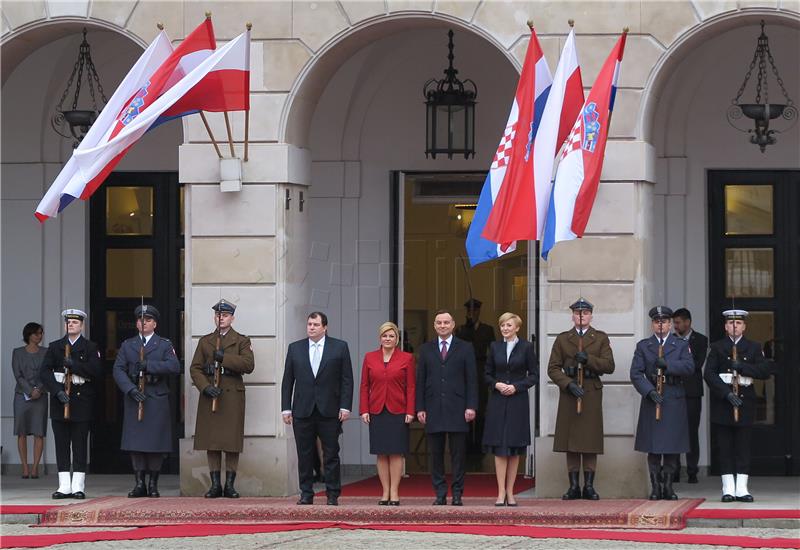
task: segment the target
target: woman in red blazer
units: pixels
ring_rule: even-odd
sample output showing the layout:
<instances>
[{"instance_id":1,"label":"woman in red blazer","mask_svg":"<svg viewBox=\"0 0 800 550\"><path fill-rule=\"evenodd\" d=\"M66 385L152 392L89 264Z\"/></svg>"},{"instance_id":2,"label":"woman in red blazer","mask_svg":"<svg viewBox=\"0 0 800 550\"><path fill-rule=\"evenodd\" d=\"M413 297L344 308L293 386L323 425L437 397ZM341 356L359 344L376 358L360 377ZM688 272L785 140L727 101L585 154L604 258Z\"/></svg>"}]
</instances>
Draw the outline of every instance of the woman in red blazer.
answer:
<instances>
[{"instance_id":1,"label":"woman in red blazer","mask_svg":"<svg viewBox=\"0 0 800 550\"><path fill-rule=\"evenodd\" d=\"M413 355L398 349L400 331L394 323L386 322L379 327L380 349L365 354L361 373L360 396L360 414L363 421L369 425L370 443L370 453L377 456L377 469L383 492L379 505L399 506L399 484L402 474L404 455L409 452L409 426L415 415L415 363Z\"/></svg>"}]
</instances>

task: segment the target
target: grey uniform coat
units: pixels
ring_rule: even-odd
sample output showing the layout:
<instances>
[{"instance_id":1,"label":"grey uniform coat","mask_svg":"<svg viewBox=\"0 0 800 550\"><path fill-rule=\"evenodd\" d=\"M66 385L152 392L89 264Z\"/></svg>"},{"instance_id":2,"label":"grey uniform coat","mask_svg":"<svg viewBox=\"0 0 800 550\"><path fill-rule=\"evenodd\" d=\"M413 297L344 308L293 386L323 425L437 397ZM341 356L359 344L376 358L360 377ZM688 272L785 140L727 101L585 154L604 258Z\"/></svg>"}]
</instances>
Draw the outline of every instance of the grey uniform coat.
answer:
<instances>
[{"instance_id":1,"label":"grey uniform coat","mask_svg":"<svg viewBox=\"0 0 800 550\"><path fill-rule=\"evenodd\" d=\"M640 407L634 448L638 451L659 454L679 454L689 452L690 448L688 429L688 419L685 390L682 383L674 384L664 384L664 401L661 407L662 414L660 422L655 419L656 405L647 395L656 388L654 381L657 369L655 363L658 357L658 339L654 335L637 343L630 371L630 378L634 386L642 397ZM668 365L666 376L685 377L692 375L695 367L687 342L669 334L664 345L664 357Z\"/></svg>"},{"instance_id":2,"label":"grey uniform coat","mask_svg":"<svg viewBox=\"0 0 800 550\"><path fill-rule=\"evenodd\" d=\"M577 400L568 389L569 382L578 381L564 372L563 368L578 367L574 357L578 350L579 336L574 328L559 335L553 345L548 366L548 376L560 389L553 450L557 452L569 452L602 454L604 450L604 442L602 392L603 384L599 376L613 373L615 369L614 359L607 334L590 326L584 335L583 347L588 356L587 370L598 377L585 378L583 386L585 393L582 399L582 415L577 415Z\"/></svg>"},{"instance_id":3,"label":"grey uniform coat","mask_svg":"<svg viewBox=\"0 0 800 550\"><path fill-rule=\"evenodd\" d=\"M142 342L139 336L127 339L121 344L113 368L113 378L123 394L123 432L120 446L121 450L141 452L164 453L171 452L174 446L168 384L168 376L180 374L181 368L173 347L170 341L154 333L143 350L147 366L147 370L144 394L148 397L144 402L144 418L138 422L138 402L127 394L138 385L139 374L136 364L139 359Z\"/></svg>"}]
</instances>

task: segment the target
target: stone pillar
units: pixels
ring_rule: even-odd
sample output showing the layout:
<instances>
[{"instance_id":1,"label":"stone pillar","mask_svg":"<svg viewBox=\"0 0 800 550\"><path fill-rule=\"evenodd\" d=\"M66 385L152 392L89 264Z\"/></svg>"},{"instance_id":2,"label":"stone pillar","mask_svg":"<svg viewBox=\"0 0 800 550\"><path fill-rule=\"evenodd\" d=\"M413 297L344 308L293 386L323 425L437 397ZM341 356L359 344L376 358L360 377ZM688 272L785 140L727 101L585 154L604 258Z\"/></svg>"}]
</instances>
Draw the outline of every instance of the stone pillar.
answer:
<instances>
[{"instance_id":1,"label":"stone pillar","mask_svg":"<svg viewBox=\"0 0 800 550\"><path fill-rule=\"evenodd\" d=\"M213 313L210 308L221 296L237 304L235 328L252 339L256 370L245 378L247 400L244 449L240 461L237 488L243 496L279 496L297 492L296 457L290 430L286 430L280 419L280 385L285 349L289 342L303 335L305 313L297 305L306 303L305 266L307 243L307 207L301 212L301 193L306 197L311 165L307 152L287 145L269 144L250 144L250 162L243 163L243 186L240 192L221 192L219 182L219 161L209 144L185 144L180 147L180 178L185 183L186 309L185 340L186 357L185 396L185 438L180 441L181 494L195 496L204 494L209 482L205 452L193 451L198 394L187 372L199 337L213 331Z\"/></svg>"},{"instance_id":2,"label":"stone pillar","mask_svg":"<svg viewBox=\"0 0 800 550\"><path fill-rule=\"evenodd\" d=\"M641 498L647 494L646 456L633 450L640 398L628 378L635 344L648 334L647 309L651 307L652 267L652 213L653 149L645 142L609 142L602 180L589 224L584 238L558 244L552 251L548 262L542 262L541 341L540 436L536 439L535 467L537 497L560 497L568 485L565 454L552 452L559 390L547 377L547 365L554 340L559 333L572 327L569 305L582 296L595 305L593 326L609 334L616 366L614 374L604 376L604 398L603 402L605 453L599 457L595 486L602 498Z\"/></svg>"}]
</instances>

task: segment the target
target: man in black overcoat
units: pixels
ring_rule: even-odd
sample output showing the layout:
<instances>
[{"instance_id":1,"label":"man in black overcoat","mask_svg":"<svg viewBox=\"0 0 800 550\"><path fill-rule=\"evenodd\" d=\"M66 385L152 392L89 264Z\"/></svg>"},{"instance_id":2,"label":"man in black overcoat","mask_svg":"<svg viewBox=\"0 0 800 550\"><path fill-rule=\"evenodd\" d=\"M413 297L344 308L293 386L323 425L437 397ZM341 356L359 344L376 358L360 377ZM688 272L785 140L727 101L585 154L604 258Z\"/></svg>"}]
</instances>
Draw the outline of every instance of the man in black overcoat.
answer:
<instances>
[{"instance_id":1,"label":"man in black overcoat","mask_svg":"<svg viewBox=\"0 0 800 550\"><path fill-rule=\"evenodd\" d=\"M327 499L327 505L337 505L341 490L339 440L343 422L348 418L352 409L353 377L349 348L346 342L327 336L327 316L321 312L312 312L307 319L307 338L292 343L288 347L282 384L282 416L285 424L293 425L298 459L299 484L301 493L298 505L313 505L314 456L317 451L316 440L320 439L322 445Z\"/></svg>"},{"instance_id":2,"label":"man in black overcoat","mask_svg":"<svg viewBox=\"0 0 800 550\"><path fill-rule=\"evenodd\" d=\"M449 442L452 476L452 506L462 506L466 453L466 440L470 422L474 421L478 404L478 389L474 350L472 344L453 336L455 321L450 311L440 310L435 314L434 327L437 336L436 340L424 343L419 350L416 384L416 406L418 419L425 427L431 462L432 484L437 497L433 505L445 505L448 490L445 477L444 460L445 443Z\"/></svg>"},{"instance_id":3,"label":"man in black overcoat","mask_svg":"<svg viewBox=\"0 0 800 550\"><path fill-rule=\"evenodd\" d=\"M96 392L94 384L102 375L102 365L97 345L82 335L86 313L77 309L66 309L62 313L65 322L66 336L50 343L41 367L41 378L50 395L50 413L55 445L59 484L58 489L52 495L53 499L75 498L84 499L85 478L87 465L89 424L93 417L93 409ZM65 407L68 403L69 417Z\"/></svg>"},{"instance_id":4,"label":"man in black overcoat","mask_svg":"<svg viewBox=\"0 0 800 550\"><path fill-rule=\"evenodd\" d=\"M673 324L675 335L688 343L694 363L695 368L691 376L684 378L689 429L690 451L685 455L688 483L698 483L699 439L698 433L702 407L703 387L703 368L708 350L708 337L694 330L692 326L692 319L690 311L685 308L680 308L673 313ZM676 471L673 477L674 482L679 481L679 471Z\"/></svg>"},{"instance_id":5,"label":"man in black overcoat","mask_svg":"<svg viewBox=\"0 0 800 550\"><path fill-rule=\"evenodd\" d=\"M754 502L747 487L750 469L751 433L756 411L756 395L753 385L753 379L769 379L770 370L759 344L745 338L747 310L732 309L724 312L726 336L711 345L704 372L704 378L710 389L710 413L711 431L717 446L722 482L722 502Z\"/></svg>"}]
</instances>

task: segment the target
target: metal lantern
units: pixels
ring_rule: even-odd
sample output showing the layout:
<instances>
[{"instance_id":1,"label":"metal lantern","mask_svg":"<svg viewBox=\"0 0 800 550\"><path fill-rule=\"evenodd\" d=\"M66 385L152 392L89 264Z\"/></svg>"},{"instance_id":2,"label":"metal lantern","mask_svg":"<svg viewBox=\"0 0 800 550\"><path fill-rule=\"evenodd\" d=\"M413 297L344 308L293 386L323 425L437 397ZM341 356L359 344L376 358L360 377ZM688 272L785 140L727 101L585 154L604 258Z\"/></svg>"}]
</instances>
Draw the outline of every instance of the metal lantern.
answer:
<instances>
[{"instance_id":1,"label":"metal lantern","mask_svg":"<svg viewBox=\"0 0 800 550\"><path fill-rule=\"evenodd\" d=\"M798 112L787 92L770 50L768 38L765 32L765 21L761 20L761 32L754 55L747 72L737 94L727 112L727 119L734 128L744 133L750 134L750 142L759 146L763 154L767 145L775 144L776 140L775 134L784 132L790 128L797 122ZM768 92L768 62L782 93L785 103L770 103ZM758 68L755 99L753 103L739 103L756 64ZM770 129L770 121L780 118L792 122L781 130ZM737 126L736 121L741 119L742 115L754 121L755 127L751 129L744 129Z\"/></svg>"},{"instance_id":2,"label":"metal lantern","mask_svg":"<svg viewBox=\"0 0 800 550\"><path fill-rule=\"evenodd\" d=\"M74 139L73 147L77 147L96 119L102 106L98 108L95 93L95 84L101 97L104 106L107 101L100 79L91 57L91 49L86 37L88 31L84 27L83 32L83 39L79 47L79 54L60 100L51 119L51 124L55 132L63 137ZM78 105L84 71L93 109L79 109ZM70 110L63 110L63 104L70 91L74 81L75 87L72 104Z\"/></svg>"},{"instance_id":3,"label":"metal lantern","mask_svg":"<svg viewBox=\"0 0 800 550\"><path fill-rule=\"evenodd\" d=\"M422 88L426 101L426 158L430 156L435 159L437 154L446 154L451 160L454 154L463 154L465 159L475 156L475 106L477 94L477 86L471 79L461 80L457 78L458 71L453 67L453 30L448 31L449 67L443 71L447 77L441 80L429 79Z\"/></svg>"}]
</instances>

